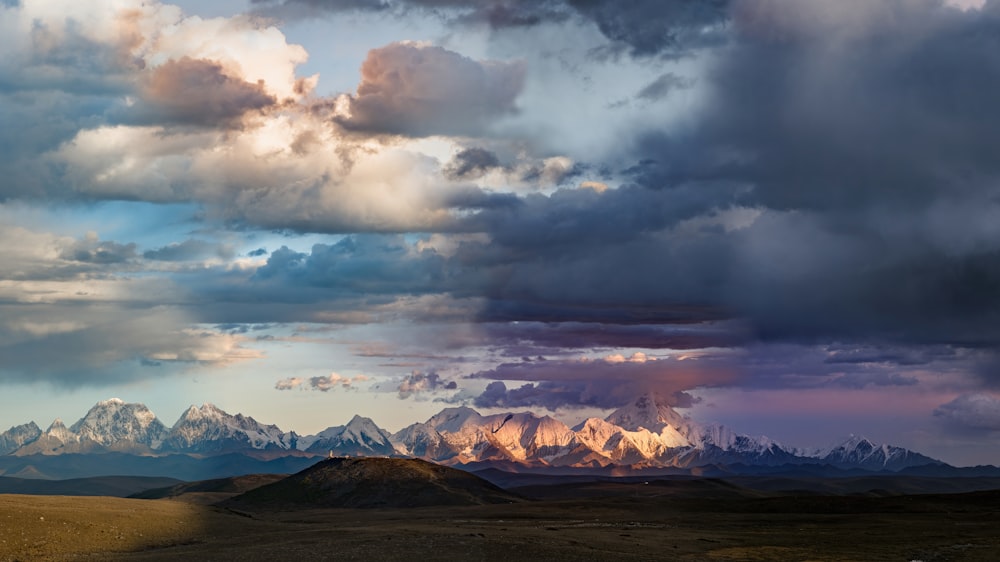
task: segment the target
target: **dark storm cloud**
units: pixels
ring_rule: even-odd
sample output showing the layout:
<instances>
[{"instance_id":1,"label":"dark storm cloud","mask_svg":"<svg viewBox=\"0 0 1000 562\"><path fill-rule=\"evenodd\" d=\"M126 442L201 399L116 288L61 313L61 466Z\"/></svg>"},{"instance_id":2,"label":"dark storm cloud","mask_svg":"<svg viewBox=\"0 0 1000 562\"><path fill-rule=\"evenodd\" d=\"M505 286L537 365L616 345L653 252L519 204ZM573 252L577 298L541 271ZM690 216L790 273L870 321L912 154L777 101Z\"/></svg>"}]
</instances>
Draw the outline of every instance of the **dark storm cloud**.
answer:
<instances>
[{"instance_id":1,"label":"dark storm cloud","mask_svg":"<svg viewBox=\"0 0 1000 562\"><path fill-rule=\"evenodd\" d=\"M993 395L981 393L962 395L947 403L940 406L934 411L934 415L942 419L955 430L965 432L1000 431L1000 399Z\"/></svg>"},{"instance_id":2,"label":"dark storm cloud","mask_svg":"<svg viewBox=\"0 0 1000 562\"><path fill-rule=\"evenodd\" d=\"M73 261L97 264L118 264L127 262L137 257L136 244L132 243L123 244L112 241L101 241L94 237L89 237L80 240L62 250L61 258Z\"/></svg>"},{"instance_id":3,"label":"dark storm cloud","mask_svg":"<svg viewBox=\"0 0 1000 562\"><path fill-rule=\"evenodd\" d=\"M316 16L326 12L332 13L351 12L380 12L392 10L398 15L404 17L414 10L437 15L450 22L472 25L487 25L493 28L530 27L544 22L565 20L571 13L561 0L398 0L394 2L379 0L253 0L254 4L260 5L259 12L265 15L291 19Z\"/></svg>"},{"instance_id":4,"label":"dark storm cloud","mask_svg":"<svg viewBox=\"0 0 1000 562\"><path fill-rule=\"evenodd\" d=\"M529 27L546 23L567 21L573 16L596 25L602 34L614 42L623 46L636 56L646 56L659 54L684 55L694 47L719 43L724 37L722 25L727 20L729 0L398 0L394 2L378 0L252 0L263 14L286 18L314 17L325 12L335 13L352 11L365 12L392 11L403 18L413 9L437 15L452 23L487 25L494 29Z\"/></svg>"},{"instance_id":5,"label":"dark storm cloud","mask_svg":"<svg viewBox=\"0 0 1000 562\"><path fill-rule=\"evenodd\" d=\"M587 382L572 382L554 383L550 382L528 383L510 389L502 382L496 381L488 384L486 389L472 400L474 406L480 408L535 408L540 407L553 411L561 408L588 407L611 409L623 407L636 397L618 394L619 389L616 385L606 389L611 392L600 392L602 384ZM657 393L659 402L677 408L689 408L701 401L687 392L678 391L670 394Z\"/></svg>"},{"instance_id":6,"label":"dark storm cloud","mask_svg":"<svg viewBox=\"0 0 1000 562\"><path fill-rule=\"evenodd\" d=\"M824 362L831 364L885 364L901 366L914 366L927 365L935 361L955 359L957 355L956 349L946 346L923 346L916 348L896 348L885 346L852 346L834 345L827 347L827 357Z\"/></svg>"},{"instance_id":7,"label":"dark storm cloud","mask_svg":"<svg viewBox=\"0 0 1000 562\"><path fill-rule=\"evenodd\" d=\"M498 193L470 186L457 188L446 194L442 194L437 202L441 207L460 210L489 210L510 209L518 206L520 201L517 195L509 193ZM455 227L459 232L471 229L466 221L458 220Z\"/></svg>"},{"instance_id":8,"label":"dark storm cloud","mask_svg":"<svg viewBox=\"0 0 1000 562\"><path fill-rule=\"evenodd\" d=\"M921 3L865 2L823 11L812 3L774 2L744 5L736 24L741 34L740 45L711 73L713 100L698 131L690 138L646 137L639 149L651 159L671 161L640 177L643 183L662 190L687 177L746 182L754 187L740 202L777 211L729 238L742 261L737 264L743 280L732 280L729 301L738 312L751 316L763 336L776 339L842 336L898 337L913 342L1000 343L1000 332L995 328L1000 297L1000 243L988 223L999 215L1000 148L992 140L1000 123L1000 114L989 93L1000 86L1000 18L988 12L969 14ZM704 157L725 152L735 156L723 161Z\"/></svg>"},{"instance_id":9,"label":"dark storm cloud","mask_svg":"<svg viewBox=\"0 0 1000 562\"><path fill-rule=\"evenodd\" d=\"M693 83L689 80L681 77L673 73L665 73L644 87L636 94L636 98L652 102L658 101L665 98L675 91L690 88Z\"/></svg>"},{"instance_id":10,"label":"dark storm cloud","mask_svg":"<svg viewBox=\"0 0 1000 562\"><path fill-rule=\"evenodd\" d=\"M747 389L820 389L824 388L859 389L878 387L910 387L923 383L922 378L930 374L941 376L968 369L976 355L960 349L949 349L937 345L937 352L924 353L923 345L909 345L892 348L885 346L871 347L864 345L841 343L821 345L806 345L784 342L749 344L737 352L741 375L740 386ZM857 357L868 356L876 361L830 361L839 355ZM919 364L914 357L924 356Z\"/></svg>"},{"instance_id":11,"label":"dark storm cloud","mask_svg":"<svg viewBox=\"0 0 1000 562\"><path fill-rule=\"evenodd\" d=\"M929 2L900 3L883 0L863 3L880 6L898 17L885 22L876 8L863 9L860 2L825 12L808 1L803 23L783 20L784 10L748 7L756 16L752 23L737 24L745 36L712 74L714 101L694 141L696 150L705 146L741 151L745 155L728 172L755 184L753 202L777 209L853 210L885 204L898 211L918 209L942 196L963 197L978 191L997 171L995 143L990 142L1000 117L988 93L1000 86L998 18L985 13L973 17L934 8ZM792 1L762 3L762 6L791 6ZM864 18L871 11L870 21L853 22L852 17ZM650 150L660 152L653 139ZM851 7L859 8L860 14L851 14Z\"/></svg>"},{"instance_id":12,"label":"dark storm cloud","mask_svg":"<svg viewBox=\"0 0 1000 562\"><path fill-rule=\"evenodd\" d=\"M351 130L419 136L442 134L477 134L492 121L516 111L515 100L523 88L525 76L524 64L518 62L476 61L440 47L405 43L395 43L370 51L361 68L362 78L355 95L349 97L350 117L339 119L340 124Z\"/></svg>"},{"instance_id":13,"label":"dark storm cloud","mask_svg":"<svg viewBox=\"0 0 1000 562\"><path fill-rule=\"evenodd\" d=\"M509 0L489 1L480 1L477 6L465 11L455 18L457 22L469 24L487 24L493 29L529 27L548 22L558 22L566 20L570 14L559 0ZM432 4L437 0L409 0L415 4L419 3Z\"/></svg>"},{"instance_id":14,"label":"dark storm cloud","mask_svg":"<svg viewBox=\"0 0 1000 562\"><path fill-rule=\"evenodd\" d=\"M396 388L399 399L406 399L424 393L433 393L442 390L456 390L458 387L456 382L444 379L437 372L426 372L415 371L403 378Z\"/></svg>"},{"instance_id":15,"label":"dark storm cloud","mask_svg":"<svg viewBox=\"0 0 1000 562\"><path fill-rule=\"evenodd\" d=\"M727 20L729 0L567 0L580 14L593 21L605 37L627 46L631 54L638 56L666 54L675 56L687 54L694 48L720 43L725 37L722 25Z\"/></svg>"},{"instance_id":16,"label":"dark storm cloud","mask_svg":"<svg viewBox=\"0 0 1000 562\"><path fill-rule=\"evenodd\" d=\"M251 4L260 5L259 12L268 15L291 19L318 15L327 12L335 13L355 11L370 12L377 12L390 9L392 4L384 0L286 0L282 1L274 0L251 0Z\"/></svg>"},{"instance_id":17,"label":"dark storm cloud","mask_svg":"<svg viewBox=\"0 0 1000 562\"><path fill-rule=\"evenodd\" d=\"M501 167L499 159L495 153L482 148L474 147L465 149L457 153L445 169L446 175L454 179L475 179L493 169Z\"/></svg>"},{"instance_id":18,"label":"dark storm cloud","mask_svg":"<svg viewBox=\"0 0 1000 562\"><path fill-rule=\"evenodd\" d=\"M447 289L443 257L431 251L417 251L400 236L378 235L356 235L345 238L333 245L315 244L309 254L292 251L285 246L271 253L266 264L256 270L255 280L266 283L274 280L280 285L289 284L331 289L343 293L382 294L393 295L439 292Z\"/></svg>"},{"instance_id":19,"label":"dark storm cloud","mask_svg":"<svg viewBox=\"0 0 1000 562\"><path fill-rule=\"evenodd\" d=\"M734 380L735 372L730 358L719 356L680 361L673 359L650 360L643 357L635 357L630 360L557 360L504 363L493 369L472 374L471 378L494 380L474 402L479 407L539 406L547 408L592 406L602 408L620 407L636 396L653 391L666 398L673 397L677 406L690 405L692 397L684 392L693 388L726 385ZM503 381L529 381L519 387L508 389Z\"/></svg>"},{"instance_id":20,"label":"dark storm cloud","mask_svg":"<svg viewBox=\"0 0 1000 562\"><path fill-rule=\"evenodd\" d=\"M852 373L835 376L828 382L826 386L852 389L861 389L872 386L890 387L901 386L913 386L917 385L919 381L915 377L902 375L896 373L876 372L874 373L868 372L862 373Z\"/></svg>"},{"instance_id":21,"label":"dark storm cloud","mask_svg":"<svg viewBox=\"0 0 1000 562\"><path fill-rule=\"evenodd\" d=\"M629 347L647 349L697 349L711 347L731 347L743 342L738 326L706 323L697 325L680 325L676 318L662 319L670 324L656 325L628 325L624 319L615 319L622 323L574 322L536 322L528 321L487 323L483 328L488 334L488 340L509 350L520 349L517 355L541 353L547 353L554 349ZM596 317L606 319L604 314Z\"/></svg>"},{"instance_id":22,"label":"dark storm cloud","mask_svg":"<svg viewBox=\"0 0 1000 562\"><path fill-rule=\"evenodd\" d=\"M506 210L484 211L475 220L485 223L492 238L490 244L463 246L452 259L481 275L480 293L489 300L480 317L484 320L590 321L627 324L706 321L726 316L718 297L730 273L732 259L725 233L695 227L691 236L673 236L671 231L684 221L710 211L717 193L712 189L689 189L680 187L669 193L636 186L625 186L600 193L588 189L561 190L549 196L527 196L520 205Z\"/></svg>"},{"instance_id":23,"label":"dark storm cloud","mask_svg":"<svg viewBox=\"0 0 1000 562\"><path fill-rule=\"evenodd\" d=\"M707 88L707 104L692 126L673 131L651 130L638 134L632 141L633 164L626 171L636 182L602 194L576 189L523 197L520 205L474 217L493 241L456 257L494 266L484 318L568 318L581 311L649 306L669 311L671 305L722 311L748 320L752 333L768 341L882 341L920 345L994 346L1000 343L1000 173L1000 113L991 93L1000 90L1000 12L961 12L930 2L851 2L826 9L817 2L741 2L734 24L733 41L698 83Z\"/></svg>"},{"instance_id":24,"label":"dark storm cloud","mask_svg":"<svg viewBox=\"0 0 1000 562\"><path fill-rule=\"evenodd\" d=\"M587 392L588 384L578 383L565 384L547 382L535 383L527 383L515 388L508 389L504 382L496 381L488 384L485 390L478 396L473 399L473 405L478 408L495 408L542 407L552 410L566 405L577 406L615 407L613 406L592 403L606 397Z\"/></svg>"},{"instance_id":25,"label":"dark storm cloud","mask_svg":"<svg viewBox=\"0 0 1000 562\"><path fill-rule=\"evenodd\" d=\"M642 239L652 232L663 231L683 221L711 211L733 193L733 189L725 186L677 186L668 193L659 192L637 185L624 185L619 188L600 193L590 189L561 189L549 195L532 194L523 198L520 205L485 212L471 219L471 224L493 234L496 248L521 253L534 249L531 253L538 257L548 254L552 257L570 252L579 254Z\"/></svg>"},{"instance_id":26,"label":"dark storm cloud","mask_svg":"<svg viewBox=\"0 0 1000 562\"><path fill-rule=\"evenodd\" d=\"M636 395L651 392L671 398L678 407L691 406L691 389L737 384L743 389L863 389L875 387L909 387L919 384L919 379L896 365L832 365L823 361L829 352L824 347L781 344L754 344L745 349L726 352L696 352L676 358L658 359L641 355L625 356L611 355L604 359L584 360L561 358L533 359L504 363L493 369L476 373L469 377L499 381L523 381L527 383L510 389L503 383L492 383L476 401L479 406L543 406L551 409L576 404L607 408L618 407ZM944 361L933 364L933 368L945 370L955 364Z\"/></svg>"}]
</instances>

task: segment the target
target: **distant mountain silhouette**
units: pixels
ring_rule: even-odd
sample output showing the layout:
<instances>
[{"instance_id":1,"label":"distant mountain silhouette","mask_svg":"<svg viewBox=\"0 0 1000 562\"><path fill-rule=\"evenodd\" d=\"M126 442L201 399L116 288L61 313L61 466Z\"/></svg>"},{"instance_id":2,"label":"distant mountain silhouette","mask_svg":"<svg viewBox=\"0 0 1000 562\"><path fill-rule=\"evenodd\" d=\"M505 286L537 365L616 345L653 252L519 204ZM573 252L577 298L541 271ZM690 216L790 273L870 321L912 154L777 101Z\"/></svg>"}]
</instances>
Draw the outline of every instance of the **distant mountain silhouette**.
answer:
<instances>
[{"instance_id":1,"label":"distant mountain silhouette","mask_svg":"<svg viewBox=\"0 0 1000 562\"><path fill-rule=\"evenodd\" d=\"M251 474L245 475L191 482L181 482L168 486L142 490L127 497L138 499L160 499L175 498L189 494L225 494L238 495L265 485L271 484L286 478L287 474Z\"/></svg>"},{"instance_id":2,"label":"distant mountain silhouette","mask_svg":"<svg viewBox=\"0 0 1000 562\"><path fill-rule=\"evenodd\" d=\"M0 494L54 495L75 496L101 496L124 497L149 488L169 486L180 484L177 479L164 477L142 476L106 476L57 480L47 480L35 478L20 478L4 476L0 478Z\"/></svg>"},{"instance_id":3,"label":"distant mountain silhouette","mask_svg":"<svg viewBox=\"0 0 1000 562\"><path fill-rule=\"evenodd\" d=\"M417 459L379 458L330 458L275 483L263 486L223 502L222 506L247 509L260 508L316 507L378 508L474 505L517 502L519 498L470 473Z\"/></svg>"}]
</instances>

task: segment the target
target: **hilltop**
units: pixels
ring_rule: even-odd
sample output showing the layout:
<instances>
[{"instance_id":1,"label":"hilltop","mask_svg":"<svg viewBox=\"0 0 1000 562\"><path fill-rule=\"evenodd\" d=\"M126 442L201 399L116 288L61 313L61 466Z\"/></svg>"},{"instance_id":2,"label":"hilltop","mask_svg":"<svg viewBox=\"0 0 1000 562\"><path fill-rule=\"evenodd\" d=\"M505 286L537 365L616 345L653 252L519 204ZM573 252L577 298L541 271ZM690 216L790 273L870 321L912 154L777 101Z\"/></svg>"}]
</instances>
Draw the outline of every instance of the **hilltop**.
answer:
<instances>
[{"instance_id":1,"label":"hilltop","mask_svg":"<svg viewBox=\"0 0 1000 562\"><path fill-rule=\"evenodd\" d=\"M316 507L373 508L479 505L516 502L522 499L470 473L417 459L379 458L330 458L277 482L257 488L219 504L228 507L251 508Z\"/></svg>"}]
</instances>

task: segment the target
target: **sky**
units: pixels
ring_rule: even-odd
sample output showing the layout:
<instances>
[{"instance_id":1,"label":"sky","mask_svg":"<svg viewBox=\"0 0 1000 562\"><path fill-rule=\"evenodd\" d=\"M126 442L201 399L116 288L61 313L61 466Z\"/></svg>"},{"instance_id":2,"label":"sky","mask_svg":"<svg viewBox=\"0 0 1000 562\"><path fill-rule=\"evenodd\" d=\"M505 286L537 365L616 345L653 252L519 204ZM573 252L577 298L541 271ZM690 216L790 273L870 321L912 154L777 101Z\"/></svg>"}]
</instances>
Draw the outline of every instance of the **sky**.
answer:
<instances>
[{"instance_id":1,"label":"sky","mask_svg":"<svg viewBox=\"0 0 1000 562\"><path fill-rule=\"evenodd\" d=\"M364 414L392 432L450 406L467 405L486 413L529 410L574 424L651 392L689 416L800 447L830 445L853 434L914 449L957 465L1000 464L1000 9L1000 0L232 0L170 4L149 0L1 0L0 10L0 426L79 419L93 403L112 396L146 404L169 426L192 404L208 402L305 435Z\"/></svg>"}]
</instances>

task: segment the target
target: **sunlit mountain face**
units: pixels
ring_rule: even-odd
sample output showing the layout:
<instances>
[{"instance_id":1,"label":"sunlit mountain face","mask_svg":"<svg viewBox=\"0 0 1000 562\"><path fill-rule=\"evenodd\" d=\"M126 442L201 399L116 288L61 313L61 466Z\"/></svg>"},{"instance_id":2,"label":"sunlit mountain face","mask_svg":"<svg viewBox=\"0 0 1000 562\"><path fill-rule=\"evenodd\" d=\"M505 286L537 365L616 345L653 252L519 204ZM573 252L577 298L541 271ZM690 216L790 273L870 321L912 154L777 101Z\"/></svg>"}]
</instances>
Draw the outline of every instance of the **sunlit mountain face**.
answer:
<instances>
[{"instance_id":1,"label":"sunlit mountain face","mask_svg":"<svg viewBox=\"0 0 1000 562\"><path fill-rule=\"evenodd\" d=\"M828 455L830 464L907 466L912 450L953 465L1000 464L1000 397L997 393L1000 293L1000 115L995 102L1000 76L1000 7L983 0L703 0L393 1L230 0L211 2L17 0L0 3L0 421L3 455L118 453L128 455L259 453L403 454L453 463L682 467L771 455L771 462ZM144 403L106 404L74 423L64 423L110 395ZM153 412L185 412L174 424Z\"/></svg>"},{"instance_id":2,"label":"sunlit mountain face","mask_svg":"<svg viewBox=\"0 0 1000 562\"><path fill-rule=\"evenodd\" d=\"M114 399L101 401L69 428L58 419L42 432L32 421L0 434L0 443L8 444L0 463L3 473L38 478L89 477L109 471L124 475L144 476L156 474L179 478L241 475L265 468L299 470L316 462L316 457L394 457L415 458L474 471L492 468L514 473L527 471L544 474L651 474L798 474L811 470L815 475L840 476L863 474L961 474L961 470L903 447L877 444L856 435L833 447L800 449L784 446L764 436L748 436L718 424L704 424L682 416L652 394L640 396L605 418L589 418L572 428L549 416L538 416L530 412L484 415L469 407L448 407L426 420L389 434L372 420L356 414L347 424L330 427L314 435L301 435L259 422L243 414L230 414L211 404L189 407L172 427L166 428L145 405ZM1000 474L1000 469L984 467L985 472Z\"/></svg>"}]
</instances>

